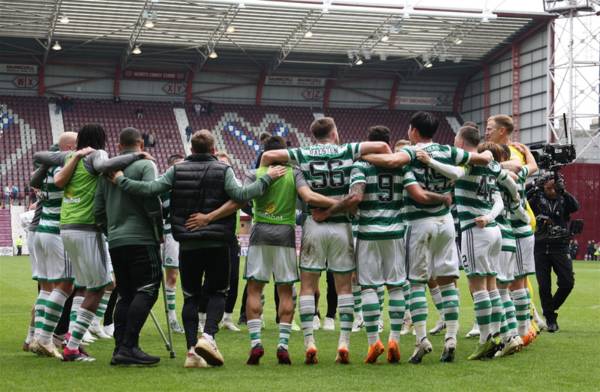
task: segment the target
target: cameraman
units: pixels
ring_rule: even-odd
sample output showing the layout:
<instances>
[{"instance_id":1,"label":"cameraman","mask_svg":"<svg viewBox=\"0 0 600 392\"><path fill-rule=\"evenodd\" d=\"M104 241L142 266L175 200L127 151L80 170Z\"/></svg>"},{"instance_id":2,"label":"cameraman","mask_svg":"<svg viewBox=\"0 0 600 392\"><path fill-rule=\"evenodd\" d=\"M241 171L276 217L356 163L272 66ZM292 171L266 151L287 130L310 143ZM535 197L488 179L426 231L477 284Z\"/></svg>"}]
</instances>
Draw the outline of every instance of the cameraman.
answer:
<instances>
[{"instance_id":1,"label":"cameraman","mask_svg":"<svg viewBox=\"0 0 600 392\"><path fill-rule=\"evenodd\" d=\"M537 230L535 234L535 264L541 302L549 333L559 331L556 310L564 303L574 286L573 264L569 252L569 244L570 234L568 224L571 214L579 210L579 204L573 196L565 191L564 180L559 174L544 177L541 182L543 189L538 187L529 198L529 202L537 219ZM558 290L552 296L551 283L551 268L556 273Z\"/></svg>"}]
</instances>

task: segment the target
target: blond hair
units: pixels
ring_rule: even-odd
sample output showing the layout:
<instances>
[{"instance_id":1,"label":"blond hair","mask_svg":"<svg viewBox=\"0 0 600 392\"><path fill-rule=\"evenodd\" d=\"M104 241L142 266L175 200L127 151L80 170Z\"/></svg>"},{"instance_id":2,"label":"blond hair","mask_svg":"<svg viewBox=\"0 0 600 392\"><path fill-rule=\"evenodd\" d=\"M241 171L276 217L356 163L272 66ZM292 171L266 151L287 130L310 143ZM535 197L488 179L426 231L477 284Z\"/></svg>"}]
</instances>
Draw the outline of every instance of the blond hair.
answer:
<instances>
[{"instance_id":1,"label":"blond hair","mask_svg":"<svg viewBox=\"0 0 600 392\"><path fill-rule=\"evenodd\" d=\"M501 128L505 128L507 130L508 134L512 134L512 133L514 129L514 124L512 119L510 116L502 114L498 114L500 115L495 115L490 117L489 119L493 120L497 126Z\"/></svg>"}]
</instances>

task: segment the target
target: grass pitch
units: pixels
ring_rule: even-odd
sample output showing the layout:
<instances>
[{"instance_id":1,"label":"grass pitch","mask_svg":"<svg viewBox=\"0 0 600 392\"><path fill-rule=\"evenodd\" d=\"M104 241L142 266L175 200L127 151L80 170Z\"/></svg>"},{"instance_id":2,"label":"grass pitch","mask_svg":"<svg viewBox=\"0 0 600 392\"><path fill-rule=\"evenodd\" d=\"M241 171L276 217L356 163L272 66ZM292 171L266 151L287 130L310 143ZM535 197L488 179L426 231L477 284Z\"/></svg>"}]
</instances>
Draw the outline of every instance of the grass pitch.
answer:
<instances>
[{"instance_id":1,"label":"grass pitch","mask_svg":"<svg viewBox=\"0 0 600 392\"><path fill-rule=\"evenodd\" d=\"M113 347L113 340L101 340L89 346L88 351L98 359L93 363L63 363L20 351L26 333L30 310L36 294L35 284L30 279L30 269L27 257L0 257L0 391L131 391L175 391L194 390L217 391L370 391L374 390L451 391L525 391L597 391L600 387L600 263L575 262L576 287L560 313L560 332L556 334L543 333L534 343L522 352L510 357L485 361L467 361L466 357L473 351L476 341L463 338L473 321L472 305L466 286L466 278L460 279L461 301L461 326L456 363L442 364L438 362L443 344L442 337L430 337L435 349L420 366L406 363L412 351L414 336L403 336L401 340L402 360L400 365L388 365L382 357L378 365L365 365L362 361L367 349L365 332L353 333L351 345L351 365L341 366L334 363L338 332L316 331L320 364L309 367L303 364L302 332L292 332L290 347L293 364L290 368L277 365L275 354L278 330L274 320L273 290L271 285L266 288L266 328L262 333L266 353L259 367L245 366L250 342L245 328L240 332L221 331L216 338L226 362L224 367L212 369L184 369L185 345L183 335L175 335L174 341L177 358L170 360L160 337L150 319L145 325L140 343L147 352L161 356L161 364L152 368L119 368L108 366ZM153 311L165 325L162 298ZM430 325L437 318L430 302ZM180 290L177 306L180 311L182 303ZM320 305L323 315L325 304L323 299ZM382 337L386 342L388 333L387 328Z\"/></svg>"}]
</instances>

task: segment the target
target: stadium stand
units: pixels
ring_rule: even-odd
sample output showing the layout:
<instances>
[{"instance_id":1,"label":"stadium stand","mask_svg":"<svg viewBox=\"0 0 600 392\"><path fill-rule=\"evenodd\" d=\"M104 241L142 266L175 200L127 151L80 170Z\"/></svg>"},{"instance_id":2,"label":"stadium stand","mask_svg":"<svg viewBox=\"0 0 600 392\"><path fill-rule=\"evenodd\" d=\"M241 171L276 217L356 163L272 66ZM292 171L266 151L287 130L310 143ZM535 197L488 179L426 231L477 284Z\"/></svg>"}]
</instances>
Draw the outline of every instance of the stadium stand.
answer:
<instances>
[{"instance_id":1,"label":"stadium stand","mask_svg":"<svg viewBox=\"0 0 600 392\"><path fill-rule=\"evenodd\" d=\"M156 143L154 147L147 146L147 151L156 158L159 171L164 171L167 167L167 159L170 154L184 154L183 147L175 119L172 104L162 102L149 102L131 101L116 103L110 100L76 100L72 108L63 112L64 127L66 131L76 131L85 123L98 123L103 126L107 134L107 151L112 156L117 154L118 137L121 130L126 127L133 127L144 133L154 132L156 139Z\"/></svg>"},{"instance_id":2,"label":"stadium stand","mask_svg":"<svg viewBox=\"0 0 600 392\"><path fill-rule=\"evenodd\" d=\"M293 147L311 144L309 128L316 115L311 108L296 107L214 104L210 113L195 113L191 105L185 108L190 124L194 130L205 128L211 130L216 136L218 149L226 151L233 158L233 165L238 178L242 178L245 170L253 166L259 149L258 142L259 135L265 131L286 137ZM117 155L118 134L124 127L132 126L146 133L155 132L156 146L146 148L157 160L158 167L161 172L166 169L168 156L175 153L184 154L183 147L171 103L135 101L116 103L110 100L76 99L72 105L63 110L64 130L76 131L85 123L100 123L107 132L107 150L111 156ZM33 167L31 160L33 152L47 148L53 143L48 108L48 102L45 98L23 97L0 97L0 104L6 105L4 118L5 126L0 151L1 173L0 186L17 184L22 191ZM406 138L409 119L412 111L400 111L353 109L330 109L324 114L335 118L343 142L363 140L367 127L376 124L384 124L392 130L392 140ZM441 143L451 143L454 135L444 113L436 113L442 122L435 140ZM26 117L18 115L26 112Z\"/></svg>"},{"instance_id":3,"label":"stadium stand","mask_svg":"<svg viewBox=\"0 0 600 392\"><path fill-rule=\"evenodd\" d=\"M246 168L253 165L257 154L256 141L261 133L266 131L287 137L293 147L308 145L311 141L309 130L311 122L316 118L312 109L299 107L258 106L246 105L227 105L213 104L211 113L195 113L191 107L186 108L189 121L194 130L204 128L211 130L216 136L219 149L227 151L234 159L234 166L238 175ZM342 141L359 141L365 138L367 128L372 125L380 124L388 126L392 131L392 141L407 137L408 122L413 111L399 111L356 109L330 109L324 114L332 117L336 120ZM452 143L454 134L450 125L447 121L444 113L434 112L440 119L440 128L434 139L441 143Z\"/></svg>"},{"instance_id":4,"label":"stadium stand","mask_svg":"<svg viewBox=\"0 0 600 392\"><path fill-rule=\"evenodd\" d=\"M0 105L3 109L2 120L3 124L2 135L0 135L0 187L18 185L20 197L24 195L24 190L33 167L32 156L36 151L46 149L52 144L52 137L47 98L7 96L0 96Z\"/></svg>"}]
</instances>

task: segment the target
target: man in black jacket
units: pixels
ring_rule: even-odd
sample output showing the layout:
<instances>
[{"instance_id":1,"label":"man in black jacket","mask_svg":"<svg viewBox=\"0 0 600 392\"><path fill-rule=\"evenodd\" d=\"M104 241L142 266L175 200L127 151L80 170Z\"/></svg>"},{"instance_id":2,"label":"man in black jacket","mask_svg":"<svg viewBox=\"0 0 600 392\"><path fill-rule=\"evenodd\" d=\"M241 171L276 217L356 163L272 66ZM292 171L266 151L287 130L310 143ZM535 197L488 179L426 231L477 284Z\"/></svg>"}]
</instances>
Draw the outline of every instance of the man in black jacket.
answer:
<instances>
[{"instance_id":1,"label":"man in black jacket","mask_svg":"<svg viewBox=\"0 0 600 392\"><path fill-rule=\"evenodd\" d=\"M123 177L123 172L117 172L113 180L123 191L146 196L156 196L171 190L171 226L174 239L180 242L180 271L184 300L182 315L188 350L185 367L221 366L225 362L217 347L214 337L218 330L218 324L223 316L227 291L229 287L230 266L229 245L235 238L236 218L234 212L249 200L263 194L271 182L285 173L285 167L271 167L265 176L246 186L241 186L230 166L217 160L214 137L207 129L194 133L191 142L192 154L183 161L172 166L160 177L153 181L136 181ZM197 339L198 311L201 297L208 298L204 331L201 337Z\"/></svg>"},{"instance_id":2,"label":"man in black jacket","mask_svg":"<svg viewBox=\"0 0 600 392\"><path fill-rule=\"evenodd\" d=\"M537 218L538 226L535 235L535 260L536 276L538 281L540 298L544 315L546 319L549 332L555 332L559 330L557 322L557 311L567 298L574 286L573 264L569 252L569 241L570 235L568 225L570 215L579 209L579 203L571 194L565 191L564 182L561 177L548 177L544 183L543 188L535 192L529 201L533 211ZM551 275L552 269L557 274L557 292L552 296Z\"/></svg>"}]
</instances>

